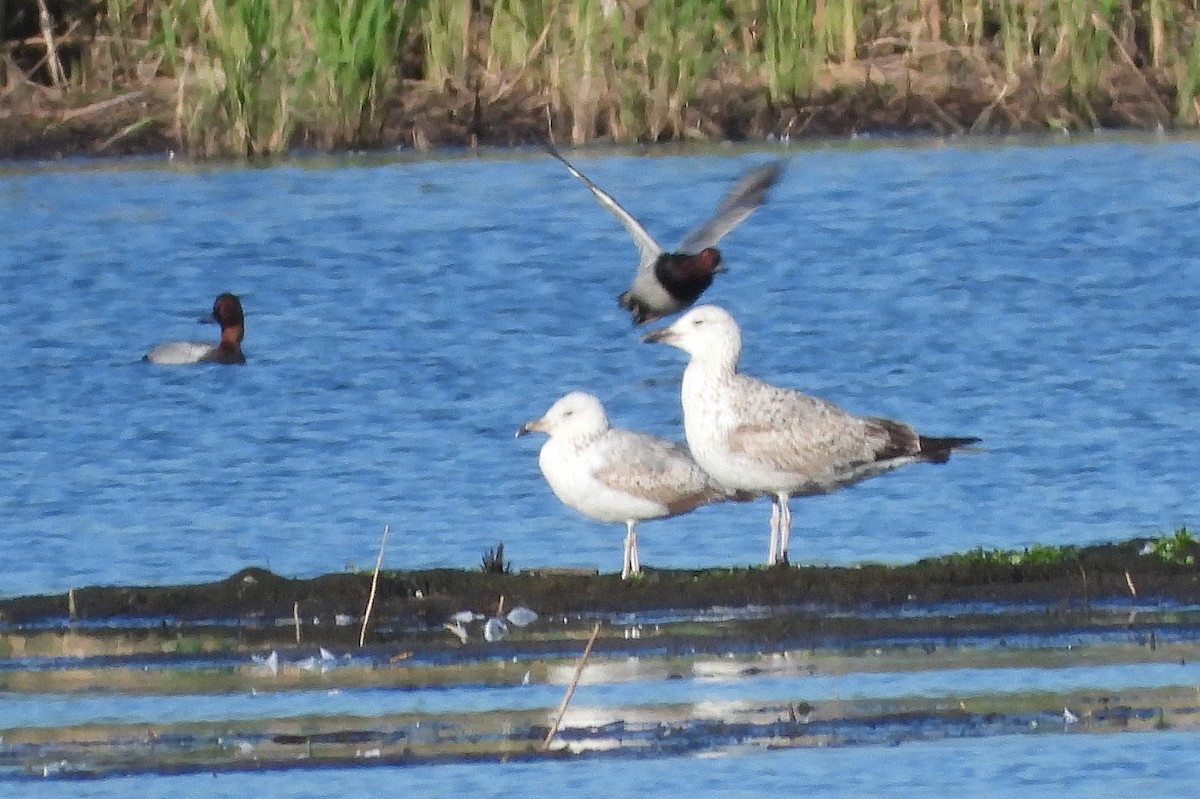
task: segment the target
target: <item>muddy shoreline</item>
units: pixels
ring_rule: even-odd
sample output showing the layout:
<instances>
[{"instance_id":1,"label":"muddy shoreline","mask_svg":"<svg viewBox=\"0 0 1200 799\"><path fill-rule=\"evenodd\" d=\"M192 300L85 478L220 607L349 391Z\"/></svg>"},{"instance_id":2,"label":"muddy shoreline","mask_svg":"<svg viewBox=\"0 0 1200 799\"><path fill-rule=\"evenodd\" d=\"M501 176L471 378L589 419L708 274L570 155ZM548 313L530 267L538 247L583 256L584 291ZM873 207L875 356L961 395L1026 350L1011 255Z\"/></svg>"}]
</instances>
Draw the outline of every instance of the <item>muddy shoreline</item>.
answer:
<instances>
[{"instance_id":1,"label":"muddy shoreline","mask_svg":"<svg viewBox=\"0 0 1200 799\"><path fill-rule=\"evenodd\" d=\"M31 86L11 97L8 110L0 109L0 161L50 161L77 158L188 156L174 125L171 86L157 84L112 95L83 94ZM697 141L759 141L798 138L840 137L870 132L934 135L966 132L987 104L960 98L953 109L933 111L937 104L887 101L877 93L819 97L791 107L775 107L761 97L738 88L713 85L709 96L691 109ZM369 151L424 151L434 149L525 146L560 137L542 100L532 96L506 96L485 104L478 103L474 94L451 87L436 91L414 80L392 97L377 141ZM292 143L292 152L329 152L317 144L321 133L300 127ZM1040 129L1035 125L995 125L974 132L1027 131Z\"/></svg>"},{"instance_id":2,"label":"muddy shoreline","mask_svg":"<svg viewBox=\"0 0 1200 799\"><path fill-rule=\"evenodd\" d=\"M917 611L947 606L1012 605L1065 613L1083 611L1097 605L1200 604L1200 571L1196 565L1144 553L1146 539L1074 549L1052 562L1003 563L976 556L952 556L896 566L749 568L693 570L646 570L644 577L623 584L618 575L548 569L496 574L475 570L442 569L380 572L371 625L380 630L440 630L452 614L465 608L487 614L503 596L506 609L524 605L544 616L570 617L728 608L816 608L826 615ZM357 626L371 593L372 575L366 572L332 573L308 579L292 579L253 566L219 581L194 585L82 587L67 593L0 598L0 625L17 626L74 622L103 626L144 625L145 621L262 624L300 617L307 624L331 630Z\"/></svg>"},{"instance_id":3,"label":"muddy shoreline","mask_svg":"<svg viewBox=\"0 0 1200 799\"><path fill-rule=\"evenodd\" d=\"M372 575L350 572L294 580L251 567L214 583L154 587L107 586L0 600L0 657L10 666L0 682L15 696L59 695L99 700L108 715L100 722L79 713L55 727L15 722L0 745L0 774L19 780L389 766L592 757L698 756L790 748L894 745L908 741L1050 733L1192 730L1199 724L1190 670L1198 658L1200 579L1193 540L1166 559L1139 540L1073 549L1031 549L1012 557L980 551L896 566L648 570L644 577L624 584L616 574L547 570L500 574L448 569L381 572L365 647L358 640ZM1077 688L998 689L994 680L960 685L961 674L1002 669L1065 670L1078 675L1111 667L1143 676L1145 687L1090 682ZM465 641L446 628L451 615L465 609L492 616L502 595L505 610L524 604L540 617L500 641L485 641L476 618ZM599 693L564 718L550 747L551 713L572 670L584 664ZM159 720L121 709L126 697L181 698ZM890 696L891 680L945 683L930 694ZM579 655L596 624L599 634L589 661ZM320 695L322 712L295 712L295 707ZM264 695L289 697L289 704L258 709ZM860 697L841 697L841 684L867 685Z\"/></svg>"},{"instance_id":4,"label":"muddy shoreline","mask_svg":"<svg viewBox=\"0 0 1200 799\"><path fill-rule=\"evenodd\" d=\"M1152 130L1172 127L1173 88L1155 76L1132 68L1108 70L1103 93L1085 113L1064 106L1062 98L1044 92L1033 78L999 92L994 66L950 52L918 67L898 55L833 69L812 96L786 103L772 103L761 89L718 77L709 80L698 98L686 106L687 141L722 142L801 140L864 135L943 136L1040 133L1099 128L1118 130ZM42 86L28 82L7 88L0 97L0 160L30 161L129 156L188 156L176 125L177 86L170 80L160 78L135 86L119 86L108 92ZM566 120L557 119L542 95L526 89L487 99L463 86L432 87L422 81L404 80L388 100L372 151L518 146L568 138ZM321 131L300 126L291 141L291 152L323 152ZM610 141L601 131L595 142Z\"/></svg>"}]
</instances>

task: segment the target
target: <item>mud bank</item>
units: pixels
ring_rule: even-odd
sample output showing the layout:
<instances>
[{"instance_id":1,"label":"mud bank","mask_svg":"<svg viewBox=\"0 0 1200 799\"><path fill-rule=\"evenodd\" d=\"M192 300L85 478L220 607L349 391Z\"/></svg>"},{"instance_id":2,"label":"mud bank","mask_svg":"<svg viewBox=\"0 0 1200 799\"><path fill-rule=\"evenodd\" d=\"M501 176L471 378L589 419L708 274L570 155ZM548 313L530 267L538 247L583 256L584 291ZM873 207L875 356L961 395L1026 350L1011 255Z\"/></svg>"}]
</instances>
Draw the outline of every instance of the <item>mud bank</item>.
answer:
<instances>
[{"instance_id":1,"label":"mud bank","mask_svg":"<svg viewBox=\"0 0 1200 799\"><path fill-rule=\"evenodd\" d=\"M1007 559L987 553L969 553L896 566L746 568L691 570L646 570L641 578L622 583L618 575L542 569L497 574L474 570L385 571L380 574L371 619L375 630L439 629L457 610L494 611L501 596L507 609L524 604L546 617L733 608L809 607L842 614L917 611L949 605L999 604L1079 611L1107 603L1200 605L1200 570L1181 553L1170 559L1147 551L1146 539L1062 551L1033 563L1034 557ZM142 621L261 623L298 616L305 623L332 629L363 617L373 578L367 572L335 573L308 579L290 579L260 568L247 568L221 581L196 585L85 587L63 594L16 597L0 600L0 622L9 625L53 624L58 621L108 625Z\"/></svg>"},{"instance_id":2,"label":"mud bank","mask_svg":"<svg viewBox=\"0 0 1200 799\"><path fill-rule=\"evenodd\" d=\"M785 103L771 102L763 91L732 80L711 80L684 112L688 140L713 142L813 139L862 135L917 135L1016 134L1095 128L1149 130L1172 126L1172 88L1132 68L1109 70L1104 88L1085 113L1064 105L1063 98L1044 92L1033 79L1013 86L997 79L994 65L951 55L918 69L900 56L841 66L823 79L825 86L808 97ZM119 87L106 93L25 83L8 88L0 96L0 160L49 160L84 157L188 155L177 127L177 87L169 80L157 79L138 86ZM389 99L374 150L515 146L565 138L570 127L537 93L516 91L489 99L460 86L431 87L420 81L404 81ZM325 133L301 125L291 140L292 151L321 150ZM610 140L602 130L596 140Z\"/></svg>"},{"instance_id":3,"label":"mud bank","mask_svg":"<svg viewBox=\"0 0 1200 799\"><path fill-rule=\"evenodd\" d=\"M617 575L546 570L499 574L449 569L384 573L379 581L365 647L358 642L372 575L346 572L301 581L250 567L222 581L202 585L82 588L65 594L0 599L0 689L13 699L0 751L0 779L32 780L462 763L590 757L694 757L780 749L895 745L907 742L1045 733L1192 730L1198 726L1194 681L1200 613L1200 577L1190 539L1167 558L1141 540L1085 548L1014 553L974 552L899 566L650 571L625 584ZM470 636L447 631L447 621L462 609L494 615L502 595L505 611L524 604L540 616L499 641L485 641L479 617L465 622ZM549 722L577 663L586 666L590 700L568 709L554 739ZM596 623L601 632L588 661L579 656ZM45 696L80 698L46 711ZM155 697L154 719L146 719L142 697Z\"/></svg>"}]
</instances>

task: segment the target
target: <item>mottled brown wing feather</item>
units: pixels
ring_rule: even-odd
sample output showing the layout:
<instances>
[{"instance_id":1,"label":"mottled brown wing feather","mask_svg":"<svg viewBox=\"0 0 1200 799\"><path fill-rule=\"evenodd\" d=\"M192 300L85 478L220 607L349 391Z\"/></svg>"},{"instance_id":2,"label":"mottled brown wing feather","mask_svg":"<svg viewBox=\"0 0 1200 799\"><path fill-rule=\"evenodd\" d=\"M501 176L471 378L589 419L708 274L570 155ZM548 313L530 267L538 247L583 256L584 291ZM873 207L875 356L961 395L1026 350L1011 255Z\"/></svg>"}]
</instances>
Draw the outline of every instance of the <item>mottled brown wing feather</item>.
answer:
<instances>
[{"instance_id":1,"label":"mottled brown wing feather","mask_svg":"<svg viewBox=\"0 0 1200 799\"><path fill-rule=\"evenodd\" d=\"M920 438L914 429L905 424L880 417L870 417L865 420L868 433L873 440L878 442L875 452L875 460L886 460L898 457L918 454L921 450Z\"/></svg>"},{"instance_id":2,"label":"mottled brown wing feather","mask_svg":"<svg viewBox=\"0 0 1200 799\"><path fill-rule=\"evenodd\" d=\"M869 425L867 420L853 416L830 402L789 389L772 386L749 376L737 375L738 412L741 422L728 433L728 445L733 452L753 457L779 471L801 475L814 475L826 473L840 465L869 460L880 445L880 432Z\"/></svg>"}]
</instances>

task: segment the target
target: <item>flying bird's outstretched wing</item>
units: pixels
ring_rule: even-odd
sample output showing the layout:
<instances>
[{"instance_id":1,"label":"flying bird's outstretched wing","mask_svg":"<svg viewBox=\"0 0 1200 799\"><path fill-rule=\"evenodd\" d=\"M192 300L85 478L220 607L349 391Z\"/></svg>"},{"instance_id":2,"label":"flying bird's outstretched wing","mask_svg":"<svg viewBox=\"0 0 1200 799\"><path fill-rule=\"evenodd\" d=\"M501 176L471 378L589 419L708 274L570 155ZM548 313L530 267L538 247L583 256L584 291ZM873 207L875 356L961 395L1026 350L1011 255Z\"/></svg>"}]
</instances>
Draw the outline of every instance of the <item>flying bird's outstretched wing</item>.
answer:
<instances>
[{"instance_id":1,"label":"flying bird's outstretched wing","mask_svg":"<svg viewBox=\"0 0 1200 799\"><path fill-rule=\"evenodd\" d=\"M711 218L685 238L677 250L684 253L697 253L706 248L713 247L764 202L768 191L782 173L784 161L778 160L758 167L745 174L728 192Z\"/></svg>"},{"instance_id":2,"label":"flying bird's outstretched wing","mask_svg":"<svg viewBox=\"0 0 1200 799\"><path fill-rule=\"evenodd\" d=\"M548 142L545 149L557 159L579 180L593 193L602 206L608 210L622 223L634 240L640 254L639 271L652 268L655 262L663 250L638 221L608 194L577 169L568 161Z\"/></svg>"}]
</instances>

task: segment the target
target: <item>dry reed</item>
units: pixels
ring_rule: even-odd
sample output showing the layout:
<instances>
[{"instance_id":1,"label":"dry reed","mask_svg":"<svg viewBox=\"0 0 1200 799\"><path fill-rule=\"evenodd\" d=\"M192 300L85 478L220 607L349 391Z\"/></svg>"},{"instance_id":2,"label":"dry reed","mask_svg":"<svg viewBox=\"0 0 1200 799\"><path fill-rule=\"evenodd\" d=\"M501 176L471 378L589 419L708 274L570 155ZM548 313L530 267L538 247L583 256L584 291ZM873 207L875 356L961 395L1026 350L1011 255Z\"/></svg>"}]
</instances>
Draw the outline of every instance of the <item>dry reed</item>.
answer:
<instances>
[{"instance_id":1,"label":"dry reed","mask_svg":"<svg viewBox=\"0 0 1200 799\"><path fill-rule=\"evenodd\" d=\"M679 0L671 4L638 0L311 0L104 0L102 27L66 81L105 85L88 67L125 76L126 83L162 78L177 81L177 138L194 153L265 155L293 147L298 135L323 146L369 146L382 138L389 98L403 97L416 86L488 105L516 95L545 109L549 121L576 143L603 137L629 142L697 136L696 111L720 86L735 86L780 110L862 89L864 76L883 81L882 95L923 91L937 104L945 91L967 92L971 103L989 108L988 119L1071 127L1092 127L1135 86L1151 110L1148 122L1200 125L1200 43L1197 0L1052 0ZM974 76L974 83L963 89L963 74Z\"/></svg>"},{"instance_id":2,"label":"dry reed","mask_svg":"<svg viewBox=\"0 0 1200 799\"><path fill-rule=\"evenodd\" d=\"M381 538L377 560L373 571L369 595L360 632L359 647L364 647L368 627L372 613L377 590L379 574L384 556L387 537L389 532L389 526L385 526Z\"/></svg>"},{"instance_id":3,"label":"dry reed","mask_svg":"<svg viewBox=\"0 0 1200 799\"><path fill-rule=\"evenodd\" d=\"M558 731L572 697L580 680L590 654L602 626L601 621L596 623L581 656L577 662L573 675L547 734L542 743L543 751L549 750Z\"/></svg>"}]
</instances>

